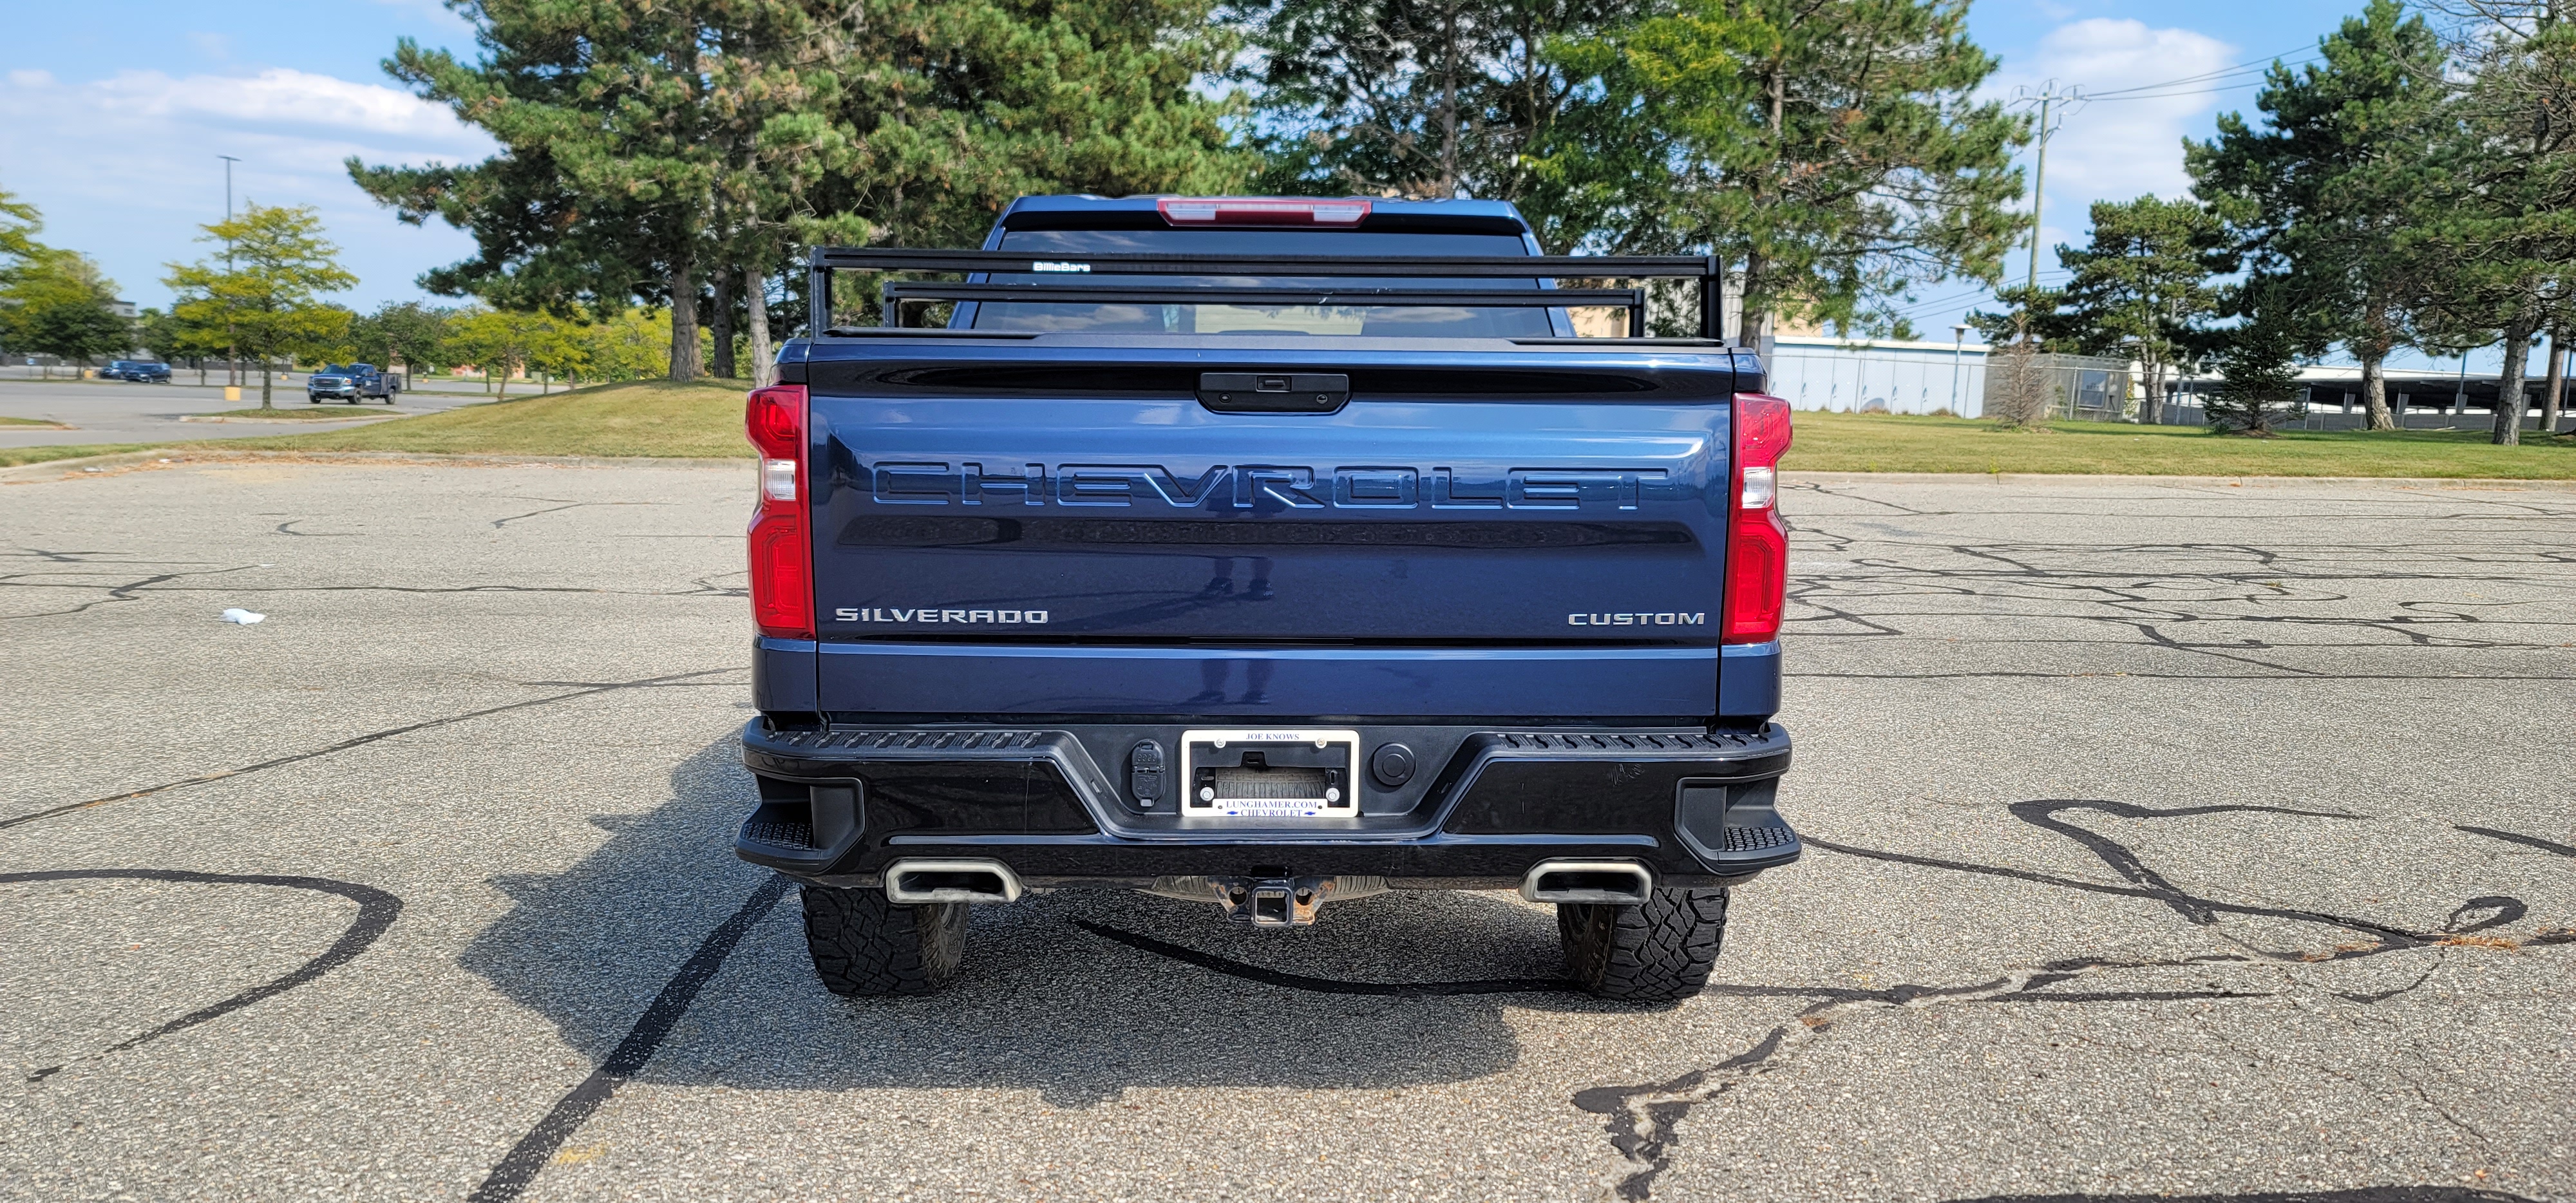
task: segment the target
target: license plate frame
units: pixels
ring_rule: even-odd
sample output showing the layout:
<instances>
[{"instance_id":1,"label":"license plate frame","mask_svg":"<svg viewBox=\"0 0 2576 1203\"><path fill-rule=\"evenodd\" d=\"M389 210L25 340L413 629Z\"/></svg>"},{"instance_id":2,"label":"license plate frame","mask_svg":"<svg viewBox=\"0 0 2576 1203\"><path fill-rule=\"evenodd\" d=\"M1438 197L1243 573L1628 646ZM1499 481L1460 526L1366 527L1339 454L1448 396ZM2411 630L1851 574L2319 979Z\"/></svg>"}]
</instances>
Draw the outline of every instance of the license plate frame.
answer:
<instances>
[{"instance_id":1,"label":"license plate frame","mask_svg":"<svg viewBox=\"0 0 2576 1203\"><path fill-rule=\"evenodd\" d=\"M1360 733L1350 729L1199 729L1183 731L1180 741L1181 816L1185 818L1303 822L1357 819Z\"/></svg>"}]
</instances>

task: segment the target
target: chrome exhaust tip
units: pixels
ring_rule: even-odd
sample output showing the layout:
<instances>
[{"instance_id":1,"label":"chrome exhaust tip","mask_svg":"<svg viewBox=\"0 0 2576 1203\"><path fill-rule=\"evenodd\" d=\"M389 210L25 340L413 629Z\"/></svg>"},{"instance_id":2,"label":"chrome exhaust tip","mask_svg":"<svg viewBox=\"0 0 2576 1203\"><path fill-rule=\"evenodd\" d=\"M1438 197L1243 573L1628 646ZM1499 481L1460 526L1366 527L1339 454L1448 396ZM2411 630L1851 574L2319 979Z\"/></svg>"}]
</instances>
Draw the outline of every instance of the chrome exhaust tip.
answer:
<instances>
[{"instance_id":1,"label":"chrome exhaust tip","mask_svg":"<svg viewBox=\"0 0 2576 1203\"><path fill-rule=\"evenodd\" d=\"M1643 905L1653 887L1653 876L1643 865L1628 861L1548 860L1533 867L1522 880L1520 895L1531 902L1627 905Z\"/></svg>"},{"instance_id":2,"label":"chrome exhaust tip","mask_svg":"<svg viewBox=\"0 0 2576 1203\"><path fill-rule=\"evenodd\" d=\"M885 891L890 902L903 905L951 903L994 904L1016 902L1025 890L1020 880L1008 866L995 859L905 859L889 864L884 872Z\"/></svg>"}]
</instances>

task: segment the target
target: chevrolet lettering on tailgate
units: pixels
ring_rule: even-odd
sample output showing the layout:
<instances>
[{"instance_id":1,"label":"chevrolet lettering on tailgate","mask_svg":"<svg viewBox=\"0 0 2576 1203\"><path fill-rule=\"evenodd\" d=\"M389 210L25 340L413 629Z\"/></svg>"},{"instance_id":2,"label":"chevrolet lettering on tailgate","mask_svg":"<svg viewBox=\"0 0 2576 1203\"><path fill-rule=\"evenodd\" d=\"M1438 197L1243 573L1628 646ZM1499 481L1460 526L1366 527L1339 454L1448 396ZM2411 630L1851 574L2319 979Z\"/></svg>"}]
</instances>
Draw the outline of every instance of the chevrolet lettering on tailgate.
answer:
<instances>
[{"instance_id":1,"label":"chevrolet lettering on tailgate","mask_svg":"<svg viewBox=\"0 0 2576 1203\"><path fill-rule=\"evenodd\" d=\"M1687 493L1672 482L1668 470L1656 468L1520 468L1498 473L1466 473L1450 468L1347 466L1218 465L1188 476L1161 465L1060 464L999 465L981 462L893 461L876 463L868 473L875 502L882 505L1122 507L1151 502L1178 508L1253 509L1508 509L1517 510L1638 509L1641 500L1680 499Z\"/></svg>"}]
</instances>

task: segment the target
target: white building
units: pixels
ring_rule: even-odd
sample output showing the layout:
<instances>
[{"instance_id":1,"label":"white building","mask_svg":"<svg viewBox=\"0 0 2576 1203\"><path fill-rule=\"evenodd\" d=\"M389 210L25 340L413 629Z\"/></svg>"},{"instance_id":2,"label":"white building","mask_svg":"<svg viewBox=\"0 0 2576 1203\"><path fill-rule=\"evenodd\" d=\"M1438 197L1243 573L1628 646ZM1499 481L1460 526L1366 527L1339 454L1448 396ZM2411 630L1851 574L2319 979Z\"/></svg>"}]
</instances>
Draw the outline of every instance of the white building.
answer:
<instances>
[{"instance_id":1,"label":"white building","mask_svg":"<svg viewBox=\"0 0 2576 1203\"><path fill-rule=\"evenodd\" d=\"M1823 336L1782 335L1766 357L1766 391L1789 401L1793 409L1915 414L1950 413L1966 417L1981 417L1987 347L1981 344L1845 339Z\"/></svg>"}]
</instances>

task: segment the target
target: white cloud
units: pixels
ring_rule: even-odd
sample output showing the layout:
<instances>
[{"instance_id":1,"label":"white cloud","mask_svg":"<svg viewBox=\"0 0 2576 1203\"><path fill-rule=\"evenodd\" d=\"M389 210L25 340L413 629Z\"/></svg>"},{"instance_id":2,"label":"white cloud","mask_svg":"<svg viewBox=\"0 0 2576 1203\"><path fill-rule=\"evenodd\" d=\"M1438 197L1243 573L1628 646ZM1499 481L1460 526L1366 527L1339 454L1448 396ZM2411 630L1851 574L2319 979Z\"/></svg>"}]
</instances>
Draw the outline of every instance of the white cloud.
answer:
<instances>
[{"instance_id":1,"label":"white cloud","mask_svg":"<svg viewBox=\"0 0 2576 1203\"><path fill-rule=\"evenodd\" d=\"M267 204L316 206L362 282L355 304L416 294L411 281L422 269L470 254L471 241L453 229L403 227L350 183L342 163L353 155L373 164L479 160L493 152L489 138L458 123L449 111L396 88L277 67L251 75L172 75L135 69L89 82L65 83L42 71L13 71L0 91L0 162L10 166L2 185L43 209L46 241L97 256L127 296L151 305L167 297L158 283L165 262L201 257L197 226L223 213L223 155L235 155L234 196Z\"/></svg>"},{"instance_id":2,"label":"white cloud","mask_svg":"<svg viewBox=\"0 0 2576 1203\"><path fill-rule=\"evenodd\" d=\"M130 71L80 87L76 102L88 105L104 116L167 126L209 126L272 134L299 130L309 135L385 139L465 148L480 138L457 122L449 110L397 89L273 67L252 77L192 76L175 79L157 72Z\"/></svg>"},{"instance_id":3,"label":"white cloud","mask_svg":"<svg viewBox=\"0 0 2576 1203\"><path fill-rule=\"evenodd\" d=\"M2181 141L2203 115L2230 97L2200 94L2105 100L2081 106L2069 115L2048 146L2042 246L2082 242L2090 229L2086 210L2096 200L2127 200L2146 193L2178 198L2188 191ZM1988 91L1998 96L2051 81L2098 95L2217 71L2238 62L2239 47L2188 29L2156 29L2134 19L2093 18L2062 25L2043 37L2033 57L2001 70ZM2043 251L2043 268L2055 266ZM2188 84L2175 91L2197 91Z\"/></svg>"}]
</instances>

